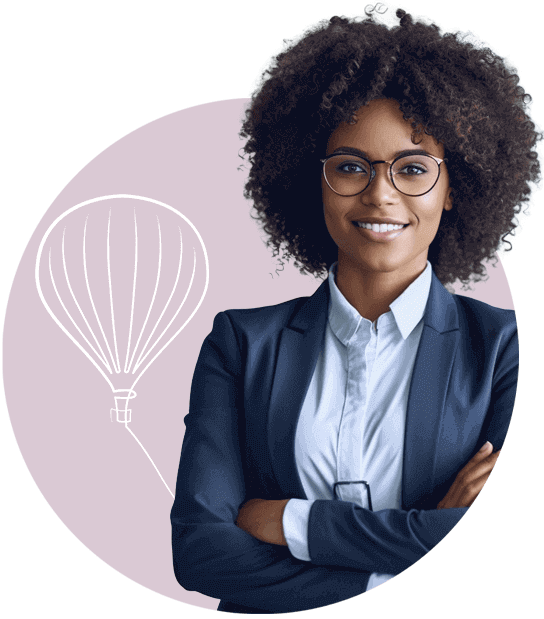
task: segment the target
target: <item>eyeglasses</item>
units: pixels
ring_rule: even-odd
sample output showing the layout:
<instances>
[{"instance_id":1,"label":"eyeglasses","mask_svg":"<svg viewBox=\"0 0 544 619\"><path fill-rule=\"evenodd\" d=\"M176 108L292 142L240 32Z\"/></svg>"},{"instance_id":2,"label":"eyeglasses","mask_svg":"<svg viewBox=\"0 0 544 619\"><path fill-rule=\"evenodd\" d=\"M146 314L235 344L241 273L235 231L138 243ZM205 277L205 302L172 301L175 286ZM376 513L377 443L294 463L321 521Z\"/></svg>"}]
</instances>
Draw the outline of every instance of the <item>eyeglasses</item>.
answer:
<instances>
[{"instance_id":1,"label":"eyeglasses","mask_svg":"<svg viewBox=\"0 0 544 619\"><path fill-rule=\"evenodd\" d=\"M440 174L440 166L447 159L440 159L428 154L413 154L400 156L392 161L386 161L380 160L371 162L361 157L349 154L335 154L320 160L323 164L323 174L329 188L339 195L347 197L360 194L367 188L376 175L375 164L389 164L389 175L394 188L404 195L415 197L421 196L432 190L438 181Z\"/></svg>"}]
</instances>

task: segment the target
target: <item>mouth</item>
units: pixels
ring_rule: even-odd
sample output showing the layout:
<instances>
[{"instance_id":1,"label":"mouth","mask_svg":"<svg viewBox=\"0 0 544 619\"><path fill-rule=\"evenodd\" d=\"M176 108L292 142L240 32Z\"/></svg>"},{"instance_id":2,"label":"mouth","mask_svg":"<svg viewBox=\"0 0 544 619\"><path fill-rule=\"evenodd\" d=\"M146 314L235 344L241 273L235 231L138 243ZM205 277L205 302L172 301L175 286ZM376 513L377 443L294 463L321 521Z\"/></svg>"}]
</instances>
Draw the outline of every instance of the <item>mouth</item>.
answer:
<instances>
[{"instance_id":1,"label":"mouth","mask_svg":"<svg viewBox=\"0 0 544 619\"><path fill-rule=\"evenodd\" d=\"M399 237L410 224L390 221L377 223L378 222L353 221L352 223L363 236L369 240L376 241L389 241Z\"/></svg>"}]
</instances>

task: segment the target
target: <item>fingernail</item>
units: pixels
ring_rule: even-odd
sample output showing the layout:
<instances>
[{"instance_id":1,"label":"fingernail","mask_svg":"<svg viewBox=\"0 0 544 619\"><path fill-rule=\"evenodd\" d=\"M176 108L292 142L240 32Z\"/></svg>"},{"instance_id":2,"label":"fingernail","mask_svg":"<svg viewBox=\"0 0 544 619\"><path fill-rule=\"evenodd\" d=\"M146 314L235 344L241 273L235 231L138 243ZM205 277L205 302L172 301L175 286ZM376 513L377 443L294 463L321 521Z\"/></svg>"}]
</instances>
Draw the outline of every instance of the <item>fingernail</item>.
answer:
<instances>
[{"instance_id":1,"label":"fingernail","mask_svg":"<svg viewBox=\"0 0 544 619\"><path fill-rule=\"evenodd\" d=\"M486 442L482 447L480 450L480 452L485 452L483 451L487 450L488 446L491 446L491 443L488 441L486 441Z\"/></svg>"}]
</instances>

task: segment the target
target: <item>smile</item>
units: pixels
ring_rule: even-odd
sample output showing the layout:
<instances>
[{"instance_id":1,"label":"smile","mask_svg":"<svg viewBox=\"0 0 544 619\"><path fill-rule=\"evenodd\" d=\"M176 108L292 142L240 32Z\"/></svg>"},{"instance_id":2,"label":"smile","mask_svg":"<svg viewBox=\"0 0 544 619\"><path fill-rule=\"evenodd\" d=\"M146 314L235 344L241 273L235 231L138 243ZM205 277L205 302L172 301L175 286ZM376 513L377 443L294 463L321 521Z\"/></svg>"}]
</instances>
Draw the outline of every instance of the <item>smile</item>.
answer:
<instances>
[{"instance_id":1,"label":"smile","mask_svg":"<svg viewBox=\"0 0 544 619\"><path fill-rule=\"evenodd\" d=\"M357 229L366 239L374 241L389 241L394 239L401 235L405 229L409 224L389 224L384 223L380 224L374 223L355 221L353 224Z\"/></svg>"}]
</instances>

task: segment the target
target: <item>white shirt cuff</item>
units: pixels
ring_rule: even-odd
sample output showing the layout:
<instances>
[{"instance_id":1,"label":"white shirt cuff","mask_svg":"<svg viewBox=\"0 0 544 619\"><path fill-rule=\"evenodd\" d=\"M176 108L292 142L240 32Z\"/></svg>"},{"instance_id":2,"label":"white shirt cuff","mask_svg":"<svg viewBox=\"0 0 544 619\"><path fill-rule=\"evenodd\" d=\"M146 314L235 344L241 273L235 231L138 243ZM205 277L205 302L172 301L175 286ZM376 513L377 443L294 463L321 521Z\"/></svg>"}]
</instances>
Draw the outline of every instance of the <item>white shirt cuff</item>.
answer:
<instances>
[{"instance_id":1,"label":"white shirt cuff","mask_svg":"<svg viewBox=\"0 0 544 619\"><path fill-rule=\"evenodd\" d=\"M287 503L283 513L282 523L284 536L285 536L289 550L294 557L300 560L307 561L311 561L310 557L308 543L308 528L309 516L311 507L314 502L313 500L290 499Z\"/></svg>"}]
</instances>

